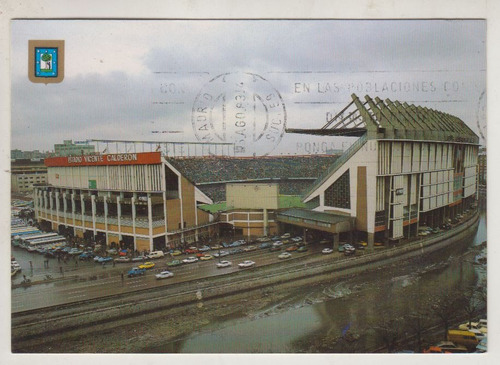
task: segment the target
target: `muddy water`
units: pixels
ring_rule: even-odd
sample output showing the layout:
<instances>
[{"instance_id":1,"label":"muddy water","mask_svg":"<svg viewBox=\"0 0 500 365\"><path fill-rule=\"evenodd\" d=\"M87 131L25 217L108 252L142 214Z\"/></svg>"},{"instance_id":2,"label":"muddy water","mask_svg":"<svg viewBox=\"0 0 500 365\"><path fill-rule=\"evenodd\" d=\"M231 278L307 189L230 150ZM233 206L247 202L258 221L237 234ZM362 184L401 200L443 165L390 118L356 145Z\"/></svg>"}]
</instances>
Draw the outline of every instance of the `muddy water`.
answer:
<instances>
[{"instance_id":1,"label":"muddy water","mask_svg":"<svg viewBox=\"0 0 500 365\"><path fill-rule=\"evenodd\" d=\"M472 263L477 252L473 252L472 248L486 240L486 216L483 212L476 236L436 254L411 261L406 261L368 273L338 281L316 285L296 293L281 303L276 303L257 313L248 313L239 317L221 320L202 328L184 340L166 344L157 348L148 348L147 352L214 353L267 353L332 351L337 352L369 352L383 345L380 335L374 328L395 318L402 317L428 305L427 299L447 291L451 292L460 291L485 279L485 271ZM342 341L332 346L332 341L347 330L358 339L350 342ZM427 321L439 323L430 312ZM403 321L403 326L409 326Z\"/></svg>"}]
</instances>

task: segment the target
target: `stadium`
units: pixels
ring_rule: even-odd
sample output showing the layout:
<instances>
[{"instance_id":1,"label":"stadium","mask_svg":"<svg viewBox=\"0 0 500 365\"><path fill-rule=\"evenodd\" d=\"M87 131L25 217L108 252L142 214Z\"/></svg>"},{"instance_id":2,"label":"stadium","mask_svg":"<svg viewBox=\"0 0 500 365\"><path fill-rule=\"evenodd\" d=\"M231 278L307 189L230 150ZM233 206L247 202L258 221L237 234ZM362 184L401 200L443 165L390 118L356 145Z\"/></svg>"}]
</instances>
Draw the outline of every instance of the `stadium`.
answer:
<instances>
[{"instance_id":1,"label":"stadium","mask_svg":"<svg viewBox=\"0 0 500 365\"><path fill-rule=\"evenodd\" d=\"M323 155L238 158L232 157L227 143L219 148L227 153L191 157L185 156L172 156L160 142L148 142L151 149L157 144L156 152L135 152L135 145L142 142L124 141L106 141L105 151L109 151L109 144L124 145L125 152L110 153L98 152L93 156L70 156L49 158L44 161L48 171L48 183L34 188L36 216L42 227L111 244L120 242L139 251L180 247L228 233L249 238L286 232L294 232L332 239L335 245L343 238L365 240L370 248L377 242L399 242L417 237L422 227L440 227L474 205L476 201L479 139L463 121L449 114L418 106L366 96L364 102L353 94L351 102L321 129L288 129L287 132L325 136L349 136L358 138L341 157ZM227 203L228 187L236 198ZM284 200L285 196L300 196L302 199ZM134 145L134 153L127 152L130 145Z\"/></svg>"}]
</instances>

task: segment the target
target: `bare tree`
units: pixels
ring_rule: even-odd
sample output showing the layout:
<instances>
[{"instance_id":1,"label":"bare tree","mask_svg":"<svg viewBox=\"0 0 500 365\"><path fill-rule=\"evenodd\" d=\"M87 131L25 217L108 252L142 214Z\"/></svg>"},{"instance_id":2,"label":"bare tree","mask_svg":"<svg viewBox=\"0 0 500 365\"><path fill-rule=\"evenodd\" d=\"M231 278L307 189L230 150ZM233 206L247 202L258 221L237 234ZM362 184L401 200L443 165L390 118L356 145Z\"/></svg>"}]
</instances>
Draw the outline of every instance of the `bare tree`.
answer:
<instances>
[{"instance_id":1,"label":"bare tree","mask_svg":"<svg viewBox=\"0 0 500 365\"><path fill-rule=\"evenodd\" d=\"M461 309L466 316L469 324L469 326L476 316L480 314L482 310L486 308L486 297L484 288L471 285L464 290L461 296L460 301L461 305Z\"/></svg>"},{"instance_id":2,"label":"bare tree","mask_svg":"<svg viewBox=\"0 0 500 365\"><path fill-rule=\"evenodd\" d=\"M455 293L445 292L440 295L435 296L430 299L430 308L433 313L441 320L444 326L444 338L446 339L449 328L452 320L456 315L456 311L460 306L460 301L461 297Z\"/></svg>"}]
</instances>

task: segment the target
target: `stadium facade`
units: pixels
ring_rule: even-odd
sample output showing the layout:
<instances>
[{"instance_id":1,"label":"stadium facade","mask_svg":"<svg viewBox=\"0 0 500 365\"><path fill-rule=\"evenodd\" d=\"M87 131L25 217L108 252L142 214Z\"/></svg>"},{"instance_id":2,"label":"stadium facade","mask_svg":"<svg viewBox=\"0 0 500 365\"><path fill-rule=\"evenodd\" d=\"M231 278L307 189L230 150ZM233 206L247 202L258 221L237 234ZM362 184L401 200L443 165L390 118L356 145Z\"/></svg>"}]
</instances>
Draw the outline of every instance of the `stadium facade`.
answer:
<instances>
[{"instance_id":1,"label":"stadium facade","mask_svg":"<svg viewBox=\"0 0 500 365\"><path fill-rule=\"evenodd\" d=\"M199 237L208 233L212 226L210 214L197 208L199 204L209 204L213 201L197 188L162 156L160 152L145 152L141 153L128 153L56 157L44 159L48 170L48 184L36 187L34 191L34 204L36 217L43 227L64 233L93 239L107 244L123 242L125 246L141 251L164 248L167 244L176 246L183 242L197 241Z\"/></svg>"},{"instance_id":2,"label":"stadium facade","mask_svg":"<svg viewBox=\"0 0 500 365\"><path fill-rule=\"evenodd\" d=\"M431 109L390 100L373 99L367 96L363 102L353 93L351 102L321 129L288 129L288 133L303 133L326 136L358 136L358 140L304 193L304 201L315 204L313 211L354 218L355 229L361 239L366 239L370 247L376 241L397 241L418 236L420 226L438 227L475 205L477 190L479 137L460 119L451 115Z\"/></svg>"}]
</instances>

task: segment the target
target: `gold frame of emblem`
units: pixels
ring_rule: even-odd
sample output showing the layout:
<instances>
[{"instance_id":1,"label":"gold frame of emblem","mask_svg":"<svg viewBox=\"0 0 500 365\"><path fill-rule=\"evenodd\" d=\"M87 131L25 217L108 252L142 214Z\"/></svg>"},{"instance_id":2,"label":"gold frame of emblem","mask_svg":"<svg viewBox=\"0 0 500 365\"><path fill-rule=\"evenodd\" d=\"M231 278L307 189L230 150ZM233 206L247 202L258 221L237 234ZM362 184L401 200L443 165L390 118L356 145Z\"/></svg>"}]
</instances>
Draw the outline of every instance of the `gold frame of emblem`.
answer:
<instances>
[{"instance_id":1,"label":"gold frame of emblem","mask_svg":"<svg viewBox=\"0 0 500 365\"><path fill-rule=\"evenodd\" d=\"M30 81L34 83L59 83L63 81L64 77L64 48L65 44L64 40L29 40L28 65L28 76ZM58 57L57 73L57 77L41 77L35 75L35 48L44 48L42 47L51 48L58 48L57 58Z\"/></svg>"}]
</instances>

